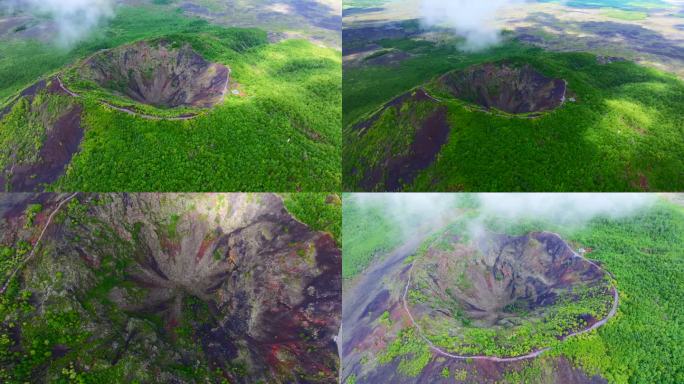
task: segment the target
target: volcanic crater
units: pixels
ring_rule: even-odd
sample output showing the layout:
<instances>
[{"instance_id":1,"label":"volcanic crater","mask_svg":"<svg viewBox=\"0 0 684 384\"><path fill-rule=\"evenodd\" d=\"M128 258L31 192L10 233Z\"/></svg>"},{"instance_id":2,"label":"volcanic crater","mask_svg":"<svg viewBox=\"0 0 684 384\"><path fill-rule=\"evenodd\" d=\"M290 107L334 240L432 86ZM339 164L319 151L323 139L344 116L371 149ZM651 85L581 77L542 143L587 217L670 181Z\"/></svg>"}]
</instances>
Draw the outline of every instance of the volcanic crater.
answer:
<instances>
[{"instance_id":1,"label":"volcanic crater","mask_svg":"<svg viewBox=\"0 0 684 384\"><path fill-rule=\"evenodd\" d=\"M560 331L549 332L541 326L536 332L547 337L562 338L605 319L614 301L615 292L604 270L596 264L576 254L558 235L545 232L536 232L521 236L488 234L472 242L461 242L457 238L443 239L439 245L432 246L425 255L414 263L413 278L409 286L409 310L418 322L429 339L436 340L446 333L451 337L465 335L474 328L495 329L494 339L499 342L499 336L508 335L513 341L517 331L526 327L559 321L561 308L570 303L581 303L582 309L571 309L567 319L559 323ZM454 347L455 351L469 350L461 345Z\"/></svg>"},{"instance_id":2,"label":"volcanic crater","mask_svg":"<svg viewBox=\"0 0 684 384\"><path fill-rule=\"evenodd\" d=\"M314 383L330 382L336 376L339 362L334 338L339 329L341 305L341 253L333 238L328 234L311 230L288 213L280 197L266 194L253 195L231 194L214 196L192 195L123 194L98 197L92 195L74 204L81 213L76 218L65 212L65 224L50 228L44 241L48 250L26 274L27 285L43 303L41 310L49 310L50 306L81 308L89 323L82 326L93 331L93 344L115 341L108 364L127 359L141 359L167 375L163 382L174 382L172 366L193 365L200 360L231 382ZM64 276L59 285L45 290L39 279L47 274ZM151 330L143 321L155 317L162 327ZM118 307L117 316L109 315L104 302ZM191 346L177 340L190 332Z\"/></svg>"},{"instance_id":3,"label":"volcanic crater","mask_svg":"<svg viewBox=\"0 0 684 384\"><path fill-rule=\"evenodd\" d=\"M164 40L150 42L144 41L100 52L92 56L82 64L79 76L84 80L94 82L103 88L115 94L128 97L138 102L162 108L191 107L208 108L222 102L229 84L230 69L222 64L208 62L188 44L174 43Z\"/></svg>"},{"instance_id":4,"label":"volcanic crater","mask_svg":"<svg viewBox=\"0 0 684 384\"><path fill-rule=\"evenodd\" d=\"M488 110L494 109L513 114L533 114L553 110L561 106L566 101L567 85L565 80L557 78L550 78L540 73L529 64L517 65L506 63L487 63L470 67L464 70L450 72L440 77L437 81L442 88L454 97L480 106Z\"/></svg>"}]
</instances>

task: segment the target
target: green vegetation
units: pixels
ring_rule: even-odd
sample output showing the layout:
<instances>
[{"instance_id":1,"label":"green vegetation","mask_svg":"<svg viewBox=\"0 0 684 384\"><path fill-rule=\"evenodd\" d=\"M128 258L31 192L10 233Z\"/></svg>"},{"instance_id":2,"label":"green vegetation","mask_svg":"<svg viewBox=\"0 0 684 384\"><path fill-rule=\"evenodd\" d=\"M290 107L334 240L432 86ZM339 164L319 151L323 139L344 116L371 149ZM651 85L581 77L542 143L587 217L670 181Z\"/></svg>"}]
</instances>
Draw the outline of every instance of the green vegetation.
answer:
<instances>
[{"instance_id":1,"label":"green vegetation","mask_svg":"<svg viewBox=\"0 0 684 384\"><path fill-rule=\"evenodd\" d=\"M392 320L390 319L390 315L388 311L385 311L379 318L378 320L379 324L383 325L388 328L390 328L392 324Z\"/></svg>"},{"instance_id":2,"label":"green vegetation","mask_svg":"<svg viewBox=\"0 0 684 384\"><path fill-rule=\"evenodd\" d=\"M471 65L512 56L521 51L525 51L525 46L514 44L508 44L478 53L463 53L456 44L434 45L423 41L419 43L411 39L400 39L396 40L383 40L379 42L384 49L400 49L400 45L411 53L420 54L402 62L400 66L385 67L379 66L344 67L343 122L345 129L366 115L378 109L383 103L428 81L436 76L458 68L465 68Z\"/></svg>"},{"instance_id":3,"label":"green vegetation","mask_svg":"<svg viewBox=\"0 0 684 384\"><path fill-rule=\"evenodd\" d=\"M353 195L345 195L342 210L342 226L344 235L343 250L343 260L342 275L344 279L351 279L361 272L373 262L376 256L384 254L400 244L402 237L402 230L398 223L392 221L385 213L385 207L381 205L374 205L370 202L366 204L354 199Z\"/></svg>"},{"instance_id":4,"label":"green vegetation","mask_svg":"<svg viewBox=\"0 0 684 384\"><path fill-rule=\"evenodd\" d=\"M115 47L143 39L153 40L163 38L179 44L188 43L207 60L226 64L232 69L231 82L239 87L241 97L229 94L225 102L196 118L184 121L150 120L116 111L100 103L100 98L119 105L122 100L98 89L86 90L79 101L84 107L82 124L87 128L80 152L73 158L65 174L51 189L57 190L104 191L296 191L328 191L338 189L340 184L341 56L339 51L320 47L304 40L288 40L269 45L265 32L252 29L225 28L153 6L119 7L116 18L99 34L67 53L33 42L0 42L0 84L0 98L9 96L38 79L101 49ZM14 120L25 119L27 106L20 102L3 124L10 126ZM166 116L178 113L126 101L144 112ZM38 147L40 133L22 132L31 148ZM19 140L16 130L0 129L1 140Z\"/></svg>"},{"instance_id":5,"label":"green vegetation","mask_svg":"<svg viewBox=\"0 0 684 384\"><path fill-rule=\"evenodd\" d=\"M405 129L397 116L411 117L411 113L397 115L396 108L387 109L361 136L356 129L357 124L367 119L394 97L423 85L448 108L449 137L433 164L420 172L412 184L403 186L405 191L454 191L467 190L490 191L593 191L670 190L684 187L681 175L684 168L684 138L681 134L684 124L679 111L684 103L684 83L674 76L629 62L616 62L603 65L592 54L550 52L511 41L481 52L469 53L458 50L458 44L413 44L411 39L379 41L385 47L405 46L414 55L397 66L387 67L370 65L345 68L343 170L345 190L360 190L363 174L379 164L378 158L386 158L406 147L406 143L388 151L388 144L398 140L412 142L412 130ZM517 65L528 64L547 76L566 79L570 91L567 102L559 109L545 113L537 119L525 119L483 112L442 92L431 80L451 70L463 69L476 64L502 60ZM419 108L421 103L409 102L401 108ZM401 134L395 134L394 127L400 127Z\"/></svg>"},{"instance_id":6,"label":"green vegetation","mask_svg":"<svg viewBox=\"0 0 684 384\"><path fill-rule=\"evenodd\" d=\"M26 215L25 228L29 228L33 226L34 224L35 216L42 211L42 205L40 204L29 204L26 210Z\"/></svg>"},{"instance_id":7,"label":"green vegetation","mask_svg":"<svg viewBox=\"0 0 684 384\"><path fill-rule=\"evenodd\" d=\"M169 223L167 227L167 236L172 239L177 237L177 226L180 219L180 215L176 214L172 214L169 220Z\"/></svg>"},{"instance_id":8,"label":"green vegetation","mask_svg":"<svg viewBox=\"0 0 684 384\"><path fill-rule=\"evenodd\" d=\"M398 336L387 346L387 350L379 356L378 361L381 364L386 364L391 362L398 358L400 359L398 367L398 371L403 374L410 377L417 377L430 360L432 356L429 346L417 336L413 328L406 328L401 330Z\"/></svg>"},{"instance_id":9,"label":"green vegetation","mask_svg":"<svg viewBox=\"0 0 684 384\"><path fill-rule=\"evenodd\" d=\"M599 289L594 289L578 294L579 298L575 297L560 297L558 303L531 316L526 316L518 326L509 327L479 328L463 323L460 330L454 326L454 322L450 321L443 324L434 324L427 320L421 320L430 324L425 324L426 336L436 345L452 353L462 355L483 355L505 357L523 355L545 347L557 345L559 337L571 331L575 331L586 327L586 322L581 319L582 315L588 314L597 319L602 319L607 315L609 308L606 304L606 298L603 287ZM409 299L415 300L414 296ZM461 319L456 318L458 323Z\"/></svg>"},{"instance_id":10,"label":"green vegetation","mask_svg":"<svg viewBox=\"0 0 684 384\"><path fill-rule=\"evenodd\" d=\"M6 169L10 164L25 165L35 162L38 158L40 150L47 135L47 132L61 115L65 111L73 105L73 101L69 97L54 95L41 91L30 101L24 98L20 99L8 114L0 122L0 171ZM5 189L4 184L0 188Z\"/></svg>"},{"instance_id":11,"label":"green vegetation","mask_svg":"<svg viewBox=\"0 0 684 384\"><path fill-rule=\"evenodd\" d=\"M679 383L684 380L684 362L681 358L684 354L684 309L679 305L684 299L684 208L663 203L653 209L634 217L619 220L599 219L569 237L579 244L596 250L588 256L603 263L615 276L621 296L619 316L595 333L575 339L569 340L558 347L556 352L567 356L590 373L599 373L613 383L638 383L642 382Z\"/></svg>"},{"instance_id":12,"label":"green vegetation","mask_svg":"<svg viewBox=\"0 0 684 384\"><path fill-rule=\"evenodd\" d=\"M306 224L314 230L328 232L340 243L341 241L342 211L342 202L338 194L310 193L289 193L284 195L284 204L288 211L296 218Z\"/></svg>"},{"instance_id":13,"label":"green vegetation","mask_svg":"<svg viewBox=\"0 0 684 384\"><path fill-rule=\"evenodd\" d=\"M462 233L466 230L465 217L440 232L432 236L423 242L414 256L413 284L408 295L409 303L427 305L435 311L448 311L453 316L437 320L430 314L415 320L420 323L426 337L435 344L448 352L459 355L483 355L503 357L511 357L523 355L558 343L559 338L571 332L580 330L588 326L584 319L587 315L595 319L602 319L606 317L613 303L613 297L610 291L611 283L608 278L596 284L584 285L579 282L573 286L572 292L558 292L554 305L542 306L529 310L527 301L516 301L506 307L505 312L517 314L506 319L509 325L483 328L481 324L473 324L472 319L465 317L459 300L454 297L450 287L446 289L447 296L441 297L429 283L437 276L456 277L455 285L460 289L468 290L472 283L466 274L467 266L473 262L468 259L452 264L435 261L448 259L454 249L445 247L444 243L462 243L462 238L454 238L454 233ZM489 277L489 270L483 269L485 276ZM502 280L503 276L494 275L495 279Z\"/></svg>"}]
</instances>

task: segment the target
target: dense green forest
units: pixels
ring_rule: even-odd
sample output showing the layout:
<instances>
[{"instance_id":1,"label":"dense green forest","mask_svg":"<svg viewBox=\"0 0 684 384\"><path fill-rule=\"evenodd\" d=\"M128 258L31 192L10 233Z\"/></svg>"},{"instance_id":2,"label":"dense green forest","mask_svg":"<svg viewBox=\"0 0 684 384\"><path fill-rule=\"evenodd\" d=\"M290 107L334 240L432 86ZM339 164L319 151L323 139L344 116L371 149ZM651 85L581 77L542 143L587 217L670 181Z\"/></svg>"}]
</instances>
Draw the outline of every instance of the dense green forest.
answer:
<instances>
[{"instance_id":1,"label":"dense green forest","mask_svg":"<svg viewBox=\"0 0 684 384\"><path fill-rule=\"evenodd\" d=\"M434 104L448 108L449 137L433 162L401 189L409 191L583 191L673 190L684 186L684 123L680 112L684 103L684 82L672 75L625 61L603 64L592 54L551 52L512 41L480 52L463 52L454 41L439 43L405 38L379 41L384 49L410 54L402 62L392 65L371 64L344 66L344 120L343 167L344 187L349 190L362 190L362 180L378 163L375 157L406 152L416 136L417 127L413 115L404 111L423 108L419 103L406 102L400 109L392 108L381 111L382 105L420 85L440 101ZM491 62L529 64L545 76L567 80L568 100L559 108L533 119L483 111L442 92L433 80L448 71L464 69L479 63ZM395 127L400 127L402 139L395 136ZM375 184L375 189L384 191L385 185Z\"/></svg>"},{"instance_id":2,"label":"dense green forest","mask_svg":"<svg viewBox=\"0 0 684 384\"><path fill-rule=\"evenodd\" d=\"M330 233L340 244L341 242L342 210L342 201L339 194L333 193L329 194L321 193L312 193L302 192L300 193L291 193L283 194L285 206L290 213L297 219L306 224L314 230L322 231Z\"/></svg>"},{"instance_id":3,"label":"dense green forest","mask_svg":"<svg viewBox=\"0 0 684 384\"><path fill-rule=\"evenodd\" d=\"M222 191L241 190L262 191L326 191L338 189L340 183L341 55L339 51L319 46L304 40L289 40L270 44L264 31L253 29L224 28L155 6L119 7L116 17L102 30L68 52L32 40L9 40L0 43L0 99L10 101L17 92L43 77L51 75L97 51L141 40L165 39L180 44L187 43L207 60L224 64L231 69L231 81L239 85L241 97L229 95L224 102L192 119L183 121L145 119L115 110L103 104L99 100L115 101L115 97L96 90L85 92L79 101L83 106L81 123L85 130L85 138L62 178L47 188L53 190L107 191ZM177 115L188 111L182 108L178 111L164 110L138 104L136 108L150 114L164 116ZM6 133L22 115L13 112L0 122L0 129ZM44 140L45 133L38 131L35 140ZM11 137L2 141L11 146Z\"/></svg>"}]
</instances>

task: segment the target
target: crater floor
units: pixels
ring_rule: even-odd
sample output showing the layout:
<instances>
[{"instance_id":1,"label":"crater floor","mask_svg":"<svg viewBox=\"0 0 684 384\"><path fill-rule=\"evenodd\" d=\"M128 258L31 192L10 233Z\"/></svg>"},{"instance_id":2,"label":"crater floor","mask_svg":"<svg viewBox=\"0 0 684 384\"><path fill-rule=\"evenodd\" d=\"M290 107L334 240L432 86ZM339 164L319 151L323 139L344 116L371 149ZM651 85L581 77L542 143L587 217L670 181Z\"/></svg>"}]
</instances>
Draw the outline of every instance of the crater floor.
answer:
<instances>
[{"instance_id":1,"label":"crater floor","mask_svg":"<svg viewBox=\"0 0 684 384\"><path fill-rule=\"evenodd\" d=\"M566 99L567 85L563 79L551 78L545 76L529 65L516 65L505 63L486 63L468 68L462 71L449 72L438 79L438 83L455 98L460 99L477 104L487 109L492 108L513 114L520 114L537 113L552 110L561 106Z\"/></svg>"},{"instance_id":2,"label":"crater floor","mask_svg":"<svg viewBox=\"0 0 684 384\"><path fill-rule=\"evenodd\" d=\"M86 60L81 67L82 79L92 81L115 94L126 96L138 102L164 108L173 108L181 106L207 108L222 102L228 86L230 70L225 65L208 62L187 44L177 46L164 40L149 42L143 41L130 45L120 47L98 53Z\"/></svg>"},{"instance_id":3,"label":"crater floor","mask_svg":"<svg viewBox=\"0 0 684 384\"><path fill-rule=\"evenodd\" d=\"M592 325L606 317L613 303L613 289L609 279L601 267L576 254L557 234L538 232L520 236L513 236L489 234L472 241L461 241L457 235L450 234L438 239L413 265L413 278L408 288L409 310L428 339L446 350L465 355L489 355L503 357L523 355L551 345L558 340ZM483 335L492 339L486 342L478 341Z\"/></svg>"}]
</instances>

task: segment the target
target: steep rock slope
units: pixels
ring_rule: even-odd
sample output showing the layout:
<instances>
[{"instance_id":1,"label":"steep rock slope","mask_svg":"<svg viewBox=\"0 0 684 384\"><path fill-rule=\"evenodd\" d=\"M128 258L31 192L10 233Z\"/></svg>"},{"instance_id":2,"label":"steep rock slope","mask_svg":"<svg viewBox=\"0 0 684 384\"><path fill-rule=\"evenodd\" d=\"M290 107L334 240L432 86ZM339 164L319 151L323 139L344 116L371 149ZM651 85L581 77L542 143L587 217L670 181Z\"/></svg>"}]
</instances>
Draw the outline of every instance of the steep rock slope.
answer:
<instances>
[{"instance_id":1,"label":"steep rock slope","mask_svg":"<svg viewBox=\"0 0 684 384\"><path fill-rule=\"evenodd\" d=\"M127 96L139 102L159 107L170 108L184 106L207 108L219 103L223 100L228 84L230 71L225 65L208 62L187 44L176 46L164 40L151 42L143 41L94 54L81 65L83 80L90 80L115 93Z\"/></svg>"},{"instance_id":2,"label":"steep rock slope","mask_svg":"<svg viewBox=\"0 0 684 384\"><path fill-rule=\"evenodd\" d=\"M332 383L337 376L338 360L334 337L338 332L341 304L340 251L331 235L310 230L287 213L279 196L255 194L199 195L79 195L64 205L47 228L35 254L20 271L6 295L21 289L31 298L33 324L14 322L1 324L12 335L11 348L20 356L30 351L32 335L50 329L50 315L69 316L73 321L60 327L59 332L70 337L46 337L45 348L50 357L29 372L36 380L57 380L67 368L87 378L104 377L118 380L152 382L218 382L223 379L233 383ZM3 244L33 243L64 196L47 195L5 197L1 205ZM2 361L9 378L21 379L21 359ZM24 213L39 203L41 211L33 216Z\"/></svg>"},{"instance_id":3,"label":"steep rock slope","mask_svg":"<svg viewBox=\"0 0 684 384\"><path fill-rule=\"evenodd\" d=\"M515 66L504 63L487 63L468 68L462 71L449 72L438 79L438 83L442 85L453 97L478 104L487 109L494 108L508 113L519 114L548 111L557 108L562 105L566 98L567 86L563 79L549 78L540 73L529 65Z\"/></svg>"}]
</instances>

